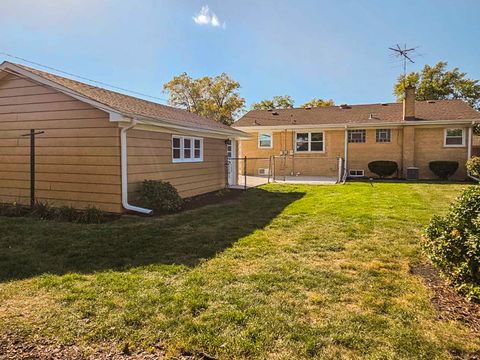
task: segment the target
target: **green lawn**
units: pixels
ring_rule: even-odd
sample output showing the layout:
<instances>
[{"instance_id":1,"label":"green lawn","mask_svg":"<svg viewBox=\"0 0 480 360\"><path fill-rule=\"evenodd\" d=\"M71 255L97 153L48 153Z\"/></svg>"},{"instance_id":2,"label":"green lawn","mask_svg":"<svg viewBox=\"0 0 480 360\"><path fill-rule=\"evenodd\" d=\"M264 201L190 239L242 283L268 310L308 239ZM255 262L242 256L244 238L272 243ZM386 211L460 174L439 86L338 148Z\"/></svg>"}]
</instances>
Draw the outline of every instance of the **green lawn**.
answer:
<instances>
[{"instance_id":1,"label":"green lawn","mask_svg":"<svg viewBox=\"0 0 480 360\"><path fill-rule=\"evenodd\" d=\"M151 344L160 342L172 356L185 349L194 352L203 351L221 358L273 358L280 359L323 358L419 359L448 358L451 353L471 354L480 351L480 337L459 322L441 320L429 302L429 290L420 279L409 273L409 266L424 261L419 247L420 233L433 214L443 212L448 204L465 185L452 184L349 183L345 185L321 186L270 185L248 191L235 201L162 218L124 218L101 226L49 222L17 218L0 218L0 332L13 329L27 336L44 337L63 343L90 346L107 343L147 349Z\"/></svg>"}]
</instances>

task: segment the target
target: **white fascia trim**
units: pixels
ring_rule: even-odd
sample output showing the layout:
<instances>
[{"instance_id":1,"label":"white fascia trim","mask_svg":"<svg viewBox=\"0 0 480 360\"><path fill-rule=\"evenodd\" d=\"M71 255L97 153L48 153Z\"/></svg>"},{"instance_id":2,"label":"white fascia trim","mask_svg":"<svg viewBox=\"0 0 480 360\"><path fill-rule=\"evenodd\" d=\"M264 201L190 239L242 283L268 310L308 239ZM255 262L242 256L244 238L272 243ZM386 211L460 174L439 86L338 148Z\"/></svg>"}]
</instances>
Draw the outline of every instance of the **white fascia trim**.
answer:
<instances>
[{"instance_id":1,"label":"white fascia trim","mask_svg":"<svg viewBox=\"0 0 480 360\"><path fill-rule=\"evenodd\" d=\"M133 211L145 214L152 214L153 210L135 206L129 204L128 199L128 164L127 141L127 131L135 127L136 125L136 120L134 119L129 126L121 128L121 132L120 136L121 140L121 176L122 198L122 206L127 210Z\"/></svg>"},{"instance_id":2,"label":"white fascia trim","mask_svg":"<svg viewBox=\"0 0 480 360\"><path fill-rule=\"evenodd\" d=\"M194 133L199 134L204 137L208 137L225 139L234 138L238 139L249 138L249 135L237 130L233 131L223 130L210 130L199 128L189 127L171 123L156 119L144 117L134 117L137 119L138 123L145 126L144 129L149 130L155 131L154 128L159 127L165 129L174 129L180 131L185 131L189 133Z\"/></svg>"}]
</instances>

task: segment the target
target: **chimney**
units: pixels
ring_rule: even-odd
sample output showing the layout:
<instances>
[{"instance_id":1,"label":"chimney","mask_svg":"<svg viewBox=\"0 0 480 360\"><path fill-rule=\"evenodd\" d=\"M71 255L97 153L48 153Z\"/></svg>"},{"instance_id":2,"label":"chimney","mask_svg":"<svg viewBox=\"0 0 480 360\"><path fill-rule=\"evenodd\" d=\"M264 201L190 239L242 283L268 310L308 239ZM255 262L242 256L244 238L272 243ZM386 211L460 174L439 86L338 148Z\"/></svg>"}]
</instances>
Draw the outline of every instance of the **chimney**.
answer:
<instances>
[{"instance_id":1,"label":"chimney","mask_svg":"<svg viewBox=\"0 0 480 360\"><path fill-rule=\"evenodd\" d=\"M410 120L415 120L415 87L413 86L409 83L405 88L405 97L403 101L403 120L407 121Z\"/></svg>"}]
</instances>

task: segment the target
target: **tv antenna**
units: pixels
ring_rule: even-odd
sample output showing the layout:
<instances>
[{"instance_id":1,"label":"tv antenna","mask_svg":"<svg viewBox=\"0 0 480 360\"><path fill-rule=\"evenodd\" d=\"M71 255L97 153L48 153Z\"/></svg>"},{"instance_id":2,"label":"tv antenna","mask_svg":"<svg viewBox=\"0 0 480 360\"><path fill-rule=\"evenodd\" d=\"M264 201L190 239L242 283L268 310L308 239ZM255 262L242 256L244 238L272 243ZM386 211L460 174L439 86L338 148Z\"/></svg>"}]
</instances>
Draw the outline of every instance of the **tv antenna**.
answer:
<instances>
[{"instance_id":1,"label":"tv antenna","mask_svg":"<svg viewBox=\"0 0 480 360\"><path fill-rule=\"evenodd\" d=\"M406 79L406 74L407 62L411 63L415 63L414 62L409 54L417 49L417 47L409 48L408 49L405 43L403 47L403 48L398 44L397 43L396 47L389 47L388 49L392 51L393 51L393 55L398 58L401 58L403 65L403 67L404 83Z\"/></svg>"}]
</instances>

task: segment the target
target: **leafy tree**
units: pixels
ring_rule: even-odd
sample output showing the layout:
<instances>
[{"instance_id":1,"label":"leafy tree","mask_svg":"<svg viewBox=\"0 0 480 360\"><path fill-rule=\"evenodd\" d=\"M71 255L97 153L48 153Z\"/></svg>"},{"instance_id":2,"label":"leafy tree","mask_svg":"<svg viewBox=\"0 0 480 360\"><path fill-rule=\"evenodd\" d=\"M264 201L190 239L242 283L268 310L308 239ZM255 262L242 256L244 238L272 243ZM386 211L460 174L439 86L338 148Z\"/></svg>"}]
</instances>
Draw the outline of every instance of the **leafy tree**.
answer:
<instances>
[{"instance_id":1,"label":"leafy tree","mask_svg":"<svg viewBox=\"0 0 480 360\"><path fill-rule=\"evenodd\" d=\"M235 119L243 112L245 104L245 99L241 97L238 91L240 84L232 79L226 73L213 77L205 77L194 79L185 73L175 77L164 85L163 89L169 93L169 103L174 106L182 108L199 115L207 117L230 126Z\"/></svg>"},{"instance_id":2,"label":"leafy tree","mask_svg":"<svg viewBox=\"0 0 480 360\"><path fill-rule=\"evenodd\" d=\"M406 77L402 74L398 79L394 87L394 94L400 102L404 97L404 84L410 84L416 86L416 100L422 101L427 100L460 99L464 100L471 106L480 110L480 81L466 78L466 73L461 72L457 67L447 71L447 62L440 62L433 66L425 65L423 69L419 72L412 72L406 75Z\"/></svg>"},{"instance_id":3,"label":"leafy tree","mask_svg":"<svg viewBox=\"0 0 480 360\"><path fill-rule=\"evenodd\" d=\"M264 100L257 103L253 103L252 105L252 109L257 110L281 109L284 109L293 108L294 104L294 101L291 96L287 95L283 95L285 96L275 96L270 100Z\"/></svg>"},{"instance_id":4,"label":"leafy tree","mask_svg":"<svg viewBox=\"0 0 480 360\"><path fill-rule=\"evenodd\" d=\"M309 107L322 107L333 106L336 104L335 103L332 99L326 100L314 98L300 106L304 108Z\"/></svg>"}]
</instances>

